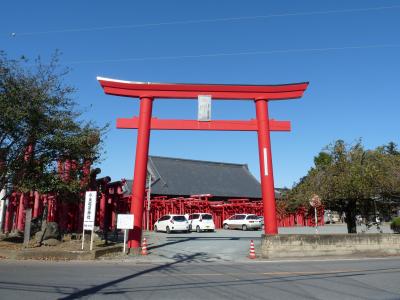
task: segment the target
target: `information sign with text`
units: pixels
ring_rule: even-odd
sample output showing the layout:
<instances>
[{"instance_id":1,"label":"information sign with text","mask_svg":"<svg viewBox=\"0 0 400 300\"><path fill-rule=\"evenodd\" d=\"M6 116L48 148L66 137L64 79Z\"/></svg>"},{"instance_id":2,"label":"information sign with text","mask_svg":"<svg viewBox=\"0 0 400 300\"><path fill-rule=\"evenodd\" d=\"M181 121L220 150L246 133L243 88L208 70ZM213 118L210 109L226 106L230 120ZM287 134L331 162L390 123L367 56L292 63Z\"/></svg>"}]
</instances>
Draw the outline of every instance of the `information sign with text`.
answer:
<instances>
[{"instance_id":1,"label":"information sign with text","mask_svg":"<svg viewBox=\"0 0 400 300\"><path fill-rule=\"evenodd\" d=\"M118 214L117 219L117 229L133 229L134 227L134 215L132 214Z\"/></svg>"},{"instance_id":2,"label":"information sign with text","mask_svg":"<svg viewBox=\"0 0 400 300\"><path fill-rule=\"evenodd\" d=\"M83 229L86 230L93 230L94 228L95 221L96 205L97 192L95 191L87 191L85 197L85 203L84 218Z\"/></svg>"},{"instance_id":3,"label":"information sign with text","mask_svg":"<svg viewBox=\"0 0 400 300\"><path fill-rule=\"evenodd\" d=\"M211 121L211 96L207 95L199 95L198 98L198 121Z\"/></svg>"}]
</instances>

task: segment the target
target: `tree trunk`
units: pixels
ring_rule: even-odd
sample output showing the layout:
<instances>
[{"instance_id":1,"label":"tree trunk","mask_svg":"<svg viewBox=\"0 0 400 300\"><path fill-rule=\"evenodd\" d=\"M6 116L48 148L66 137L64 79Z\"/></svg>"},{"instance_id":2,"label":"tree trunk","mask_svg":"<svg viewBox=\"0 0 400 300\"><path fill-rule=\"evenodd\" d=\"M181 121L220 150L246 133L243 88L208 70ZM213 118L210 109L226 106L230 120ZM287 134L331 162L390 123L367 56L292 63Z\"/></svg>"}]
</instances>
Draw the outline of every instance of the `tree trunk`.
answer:
<instances>
[{"instance_id":1,"label":"tree trunk","mask_svg":"<svg viewBox=\"0 0 400 300\"><path fill-rule=\"evenodd\" d=\"M350 200L347 200L347 202L345 208L346 220L348 233L357 233L356 224L356 217L355 219L356 213L356 200L352 200L354 199Z\"/></svg>"}]
</instances>

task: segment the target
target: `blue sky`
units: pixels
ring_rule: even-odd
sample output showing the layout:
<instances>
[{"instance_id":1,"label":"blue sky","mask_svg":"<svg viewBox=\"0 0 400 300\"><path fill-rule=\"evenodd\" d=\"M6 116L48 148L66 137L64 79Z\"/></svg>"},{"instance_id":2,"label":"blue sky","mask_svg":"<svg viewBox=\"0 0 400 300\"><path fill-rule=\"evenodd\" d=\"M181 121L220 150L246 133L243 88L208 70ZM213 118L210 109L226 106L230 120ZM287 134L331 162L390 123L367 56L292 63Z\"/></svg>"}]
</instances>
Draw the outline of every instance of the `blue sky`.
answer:
<instances>
[{"instance_id":1,"label":"blue sky","mask_svg":"<svg viewBox=\"0 0 400 300\"><path fill-rule=\"evenodd\" d=\"M335 1L232 1L20 1L3 1L0 22L0 48L11 57L27 56L32 58L39 55L47 61L56 48L62 51L61 63L72 67L66 81L77 88L75 99L85 111L84 118L102 125L109 122L112 126L105 139L105 154L100 165L103 175L110 175L113 180L132 178L136 139L136 130L115 130L115 118L137 116L139 100L105 95L96 80L96 75L132 81L210 83L276 84L309 81L310 85L303 98L297 100L279 101L270 103L270 118L292 121L292 133L271 133L275 182L276 187L291 186L313 165L313 158L323 147L339 138L351 143L360 137L368 149L393 141L399 145L400 34L400 2L383 0ZM150 143L150 154L155 155L228 162L247 163L254 176L259 177L259 171L256 133L231 132L153 131ZM162 118L197 119L197 102L192 100L157 100L153 107L153 116ZM255 117L254 103L243 101L213 101L213 119L249 119Z\"/></svg>"}]
</instances>

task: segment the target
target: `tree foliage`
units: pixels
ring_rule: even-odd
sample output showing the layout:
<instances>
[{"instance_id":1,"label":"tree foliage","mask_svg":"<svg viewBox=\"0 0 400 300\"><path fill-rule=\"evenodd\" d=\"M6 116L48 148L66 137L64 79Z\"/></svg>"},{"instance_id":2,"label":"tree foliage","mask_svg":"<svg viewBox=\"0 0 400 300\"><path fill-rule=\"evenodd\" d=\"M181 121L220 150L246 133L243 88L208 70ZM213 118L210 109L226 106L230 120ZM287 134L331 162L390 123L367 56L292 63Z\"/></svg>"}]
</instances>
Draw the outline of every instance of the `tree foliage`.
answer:
<instances>
[{"instance_id":1,"label":"tree foliage","mask_svg":"<svg viewBox=\"0 0 400 300\"><path fill-rule=\"evenodd\" d=\"M37 190L41 192L76 192L81 188L80 177L80 167L86 159L94 162L98 159L101 148L101 135L106 128L100 128L91 123L80 120L81 114L76 109L76 104L72 98L75 89L63 82L69 70L60 70L58 63L58 53L55 54L49 64L43 64L39 58L32 64L25 59L11 60L4 53L0 51L0 189L6 184L12 184L13 188L23 191ZM58 160L71 160L77 163L76 173L69 181L62 180L57 173L57 164Z\"/></svg>"},{"instance_id":2,"label":"tree foliage","mask_svg":"<svg viewBox=\"0 0 400 300\"><path fill-rule=\"evenodd\" d=\"M314 158L315 166L310 169L307 175L296 184L290 194L290 205L302 205L307 206L313 194L318 194L326 206L342 206L346 212L349 232L355 232L355 216L357 208L362 211L363 206L374 199L388 199L400 197L400 154L397 149L397 145L392 142L388 144L373 150L365 150L360 140L351 145L346 145L344 141L339 140L328 146Z\"/></svg>"}]
</instances>

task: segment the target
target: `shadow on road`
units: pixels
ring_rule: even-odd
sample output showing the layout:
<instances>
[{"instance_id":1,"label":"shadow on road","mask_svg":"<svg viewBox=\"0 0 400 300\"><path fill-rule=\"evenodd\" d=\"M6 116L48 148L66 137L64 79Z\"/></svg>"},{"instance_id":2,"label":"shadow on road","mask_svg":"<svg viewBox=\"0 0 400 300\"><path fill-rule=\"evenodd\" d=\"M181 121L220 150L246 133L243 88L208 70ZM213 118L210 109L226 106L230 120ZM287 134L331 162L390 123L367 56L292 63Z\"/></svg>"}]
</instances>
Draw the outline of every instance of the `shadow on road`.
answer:
<instances>
[{"instance_id":1,"label":"shadow on road","mask_svg":"<svg viewBox=\"0 0 400 300\"><path fill-rule=\"evenodd\" d=\"M157 271L168 269L172 269L176 265L180 263L187 262L192 262L201 258L207 258L207 253L196 253L191 255L182 255L176 256L176 261L144 270L121 278L111 281L89 288L73 293L68 296L59 299L76 299L87 296L95 294L102 290L106 288L145 274ZM119 294L121 292L117 291L112 293Z\"/></svg>"},{"instance_id":2,"label":"shadow on road","mask_svg":"<svg viewBox=\"0 0 400 300\"><path fill-rule=\"evenodd\" d=\"M361 276L370 276L374 274L391 273L397 274L400 270L398 267L388 268L376 268L368 270L330 271L320 271L310 272L306 274L294 274L279 275L279 272L263 273L242 273L240 277L235 276L234 280L231 273L223 274L219 272L215 274L225 276L219 280L211 280L207 277L201 282L194 280L190 282L157 284L150 284L140 287L117 287L116 285L147 274L152 272L163 271L160 276L172 275L180 274L177 264L205 258L208 256L203 253L198 253L191 255L177 257L177 261L151 268L101 284L97 285L79 291L67 292L71 287L65 285L61 286L56 286L41 284L26 284L19 282L0 282L0 289L45 293L56 293L69 294L60 299L76 299L98 294L105 295L119 295L133 293L170 291L184 289L199 289L203 288L210 289L217 287L216 293L225 289L230 290L235 287L235 294L241 290L241 286L251 285L269 287L292 294L293 300L300 297L307 298L311 298L309 293L300 289L294 290L290 288L293 284L301 284L300 282L304 281L306 285L318 289L322 287L315 281L335 279L341 280L341 284L350 287L352 291L347 290L346 292L337 290L337 286L329 287L325 286L324 289L342 297L359 298L356 289L358 288L374 292L378 291L384 293L386 298L390 295L394 297L389 299L398 299L398 295L375 286L371 286L357 279ZM113 289L104 291L106 288L114 287ZM165 270L170 272L173 274L165 274ZM351 277L356 277L355 280L350 280ZM256 297L251 297L254 299L263 299ZM245 278L249 276L256 278ZM48 290L52 287L52 291Z\"/></svg>"},{"instance_id":3,"label":"shadow on road","mask_svg":"<svg viewBox=\"0 0 400 300\"><path fill-rule=\"evenodd\" d=\"M398 272L400 268L386 268L382 269L367 270L353 271L346 271L334 273L330 272L318 272L307 274L297 274L281 276L273 276L265 278L247 279L237 279L225 281L212 281L208 280L203 282L193 282L189 284L187 282L179 284L151 285L140 288L120 288L114 291L106 291L100 294L108 295L152 291L167 291L183 289L193 289L218 287L219 289L223 288L236 287L248 285L261 285L277 283L286 283L313 280L321 280L335 278L344 278L358 276L364 276L373 274ZM187 257L183 257L178 261L149 269L115 280L90 288L76 292L60 299L76 299L95 294L106 288L114 285L151 272L163 270L170 268L175 265L184 262L189 262L199 256L203 256L202 252ZM369 286L361 282L349 281L348 285L355 287L357 284L360 288L376 291L376 287ZM306 295L287 289L286 292L292 293L294 297L299 296L305 297ZM356 293L344 293L344 295L342 290L342 296L349 296L354 297L358 295ZM338 293L338 290L328 288L327 290ZM307 285L314 285L309 283Z\"/></svg>"}]
</instances>

